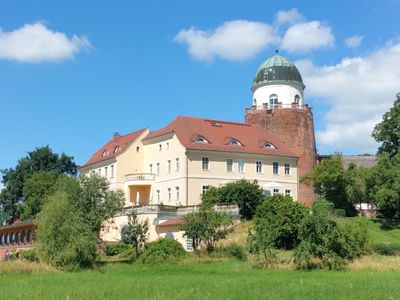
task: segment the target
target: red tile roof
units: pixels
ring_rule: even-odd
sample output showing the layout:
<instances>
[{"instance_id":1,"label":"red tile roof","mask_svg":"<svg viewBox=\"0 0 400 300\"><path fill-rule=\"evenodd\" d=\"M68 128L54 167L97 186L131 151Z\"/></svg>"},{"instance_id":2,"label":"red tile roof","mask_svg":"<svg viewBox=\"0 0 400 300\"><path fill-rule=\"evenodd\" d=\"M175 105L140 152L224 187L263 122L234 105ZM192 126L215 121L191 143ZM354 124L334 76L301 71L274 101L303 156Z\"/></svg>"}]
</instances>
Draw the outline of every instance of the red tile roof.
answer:
<instances>
[{"instance_id":1,"label":"red tile roof","mask_svg":"<svg viewBox=\"0 0 400 300\"><path fill-rule=\"evenodd\" d=\"M179 116L163 128L149 133L143 140L148 140L155 137L170 133L175 133L180 141L187 149L219 151L264 154L283 156L297 157L283 141L270 131L265 129L258 125L252 125L241 123L190 117ZM197 136L203 136L210 143L203 143L194 141ZM239 141L241 145L230 145L229 142L232 138ZM276 148L265 148L261 147L266 143L272 143Z\"/></svg>"},{"instance_id":2,"label":"red tile roof","mask_svg":"<svg viewBox=\"0 0 400 300\"><path fill-rule=\"evenodd\" d=\"M164 222L156 225L157 226L159 227L168 226L180 225L184 223L183 219L178 218L176 219L171 219Z\"/></svg>"},{"instance_id":3,"label":"red tile roof","mask_svg":"<svg viewBox=\"0 0 400 300\"><path fill-rule=\"evenodd\" d=\"M102 161L115 157L123 153L133 141L134 141L147 129L146 128L124 135L114 134L113 138L92 155L92 156L82 167L83 167ZM108 151L108 155L103 156L104 151ZM115 151L116 147L119 147L120 151Z\"/></svg>"}]
</instances>

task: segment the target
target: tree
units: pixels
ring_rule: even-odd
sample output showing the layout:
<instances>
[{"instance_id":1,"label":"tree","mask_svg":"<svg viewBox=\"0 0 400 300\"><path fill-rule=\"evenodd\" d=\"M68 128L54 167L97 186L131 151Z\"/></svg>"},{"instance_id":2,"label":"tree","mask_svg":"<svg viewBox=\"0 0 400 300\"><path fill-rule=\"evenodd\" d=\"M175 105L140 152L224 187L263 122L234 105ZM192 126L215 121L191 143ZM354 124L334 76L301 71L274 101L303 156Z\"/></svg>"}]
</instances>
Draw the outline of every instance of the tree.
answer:
<instances>
[{"instance_id":1,"label":"tree","mask_svg":"<svg viewBox=\"0 0 400 300\"><path fill-rule=\"evenodd\" d=\"M74 204L69 201L67 193L63 191L56 191L53 195L48 198L42 210L38 215L36 221L37 246L40 257L45 261L55 266L67 269L74 269L78 267L87 267L93 265L96 255L96 237L88 223L85 222L84 215Z\"/></svg>"},{"instance_id":2,"label":"tree","mask_svg":"<svg viewBox=\"0 0 400 300\"><path fill-rule=\"evenodd\" d=\"M391 158L395 156L399 152L400 146L400 93L396 95L396 99L391 109L383 115L383 120L375 126L372 135L377 142L382 142L382 144L378 150L378 154L387 153Z\"/></svg>"},{"instance_id":3,"label":"tree","mask_svg":"<svg viewBox=\"0 0 400 300\"><path fill-rule=\"evenodd\" d=\"M58 174L54 172L39 172L33 174L31 178L26 179L23 189L23 197L25 201L19 205L19 215L22 220L26 220L33 219L41 210L46 198L54 192L54 188L58 177Z\"/></svg>"},{"instance_id":4,"label":"tree","mask_svg":"<svg viewBox=\"0 0 400 300\"><path fill-rule=\"evenodd\" d=\"M190 213L184 216L184 221L180 228L180 230L184 231L184 236L192 238L194 251L198 254L199 247L203 244L209 254L211 252L215 249L216 242L227 237L229 233L233 231L233 221L231 216L222 212L217 212L211 209L202 209L198 211Z\"/></svg>"},{"instance_id":5,"label":"tree","mask_svg":"<svg viewBox=\"0 0 400 300\"><path fill-rule=\"evenodd\" d=\"M84 212L86 221L97 235L99 237L102 226L105 221L113 217L123 209L125 201L124 195L121 190L111 191L107 179L96 174L93 174L89 176L81 176L80 179L81 191L79 199L76 204L79 209Z\"/></svg>"},{"instance_id":6,"label":"tree","mask_svg":"<svg viewBox=\"0 0 400 300\"><path fill-rule=\"evenodd\" d=\"M270 247L276 248L291 249L297 245L299 241L298 233L300 224L309 213L308 208L302 204L293 201L291 197L280 195L275 195L270 197L266 197L262 203L258 206L253 220L252 235L254 244L254 248L260 248L262 252L267 250Z\"/></svg>"},{"instance_id":7,"label":"tree","mask_svg":"<svg viewBox=\"0 0 400 300\"><path fill-rule=\"evenodd\" d=\"M350 203L353 205L367 201L368 201L367 188L367 181L369 170L362 166L358 167L354 164L350 164L346 172L345 176L346 186L345 188L346 196Z\"/></svg>"},{"instance_id":8,"label":"tree","mask_svg":"<svg viewBox=\"0 0 400 300\"><path fill-rule=\"evenodd\" d=\"M132 245L134 248L136 257L141 253L145 246L148 240L149 236L149 223L147 218L145 221L140 221L137 216L137 214L134 209L128 217L128 224L123 226L121 230L121 239L123 243Z\"/></svg>"},{"instance_id":9,"label":"tree","mask_svg":"<svg viewBox=\"0 0 400 300\"><path fill-rule=\"evenodd\" d=\"M261 202L263 198L262 191L256 182L251 182L243 179L238 181L232 182L218 188L212 188L207 191L202 197L202 201L205 207L219 203L236 203L239 208L239 212L242 218L248 220L252 219L255 213L257 205Z\"/></svg>"},{"instance_id":10,"label":"tree","mask_svg":"<svg viewBox=\"0 0 400 300\"><path fill-rule=\"evenodd\" d=\"M4 189L0 192L0 206L3 212L6 216L7 222L12 221L19 217L17 203L24 203L23 190L24 182L31 177L34 173L41 172L54 172L57 174L65 174L73 176L77 175L77 166L73 161L73 157L68 156L63 153L60 155L52 151L49 146L35 148L35 151L28 152L27 156L19 160L17 166L14 168L2 170L1 171L3 178Z\"/></svg>"},{"instance_id":11,"label":"tree","mask_svg":"<svg viewBox=\"0 0 400 300\"><path fill-rule=\"evenodd\" d=\"M346 180L345 171L343 167L342 160L339 155L335 155L322 160L321 163L315 165L311 174L302 177L301 181L314 186L315 192L319 194L321 198L323 198L334 203L335 208L340 208L348 210L353 210L352 204L348 201L346 193Z\"/></svg>"}]
</instances>

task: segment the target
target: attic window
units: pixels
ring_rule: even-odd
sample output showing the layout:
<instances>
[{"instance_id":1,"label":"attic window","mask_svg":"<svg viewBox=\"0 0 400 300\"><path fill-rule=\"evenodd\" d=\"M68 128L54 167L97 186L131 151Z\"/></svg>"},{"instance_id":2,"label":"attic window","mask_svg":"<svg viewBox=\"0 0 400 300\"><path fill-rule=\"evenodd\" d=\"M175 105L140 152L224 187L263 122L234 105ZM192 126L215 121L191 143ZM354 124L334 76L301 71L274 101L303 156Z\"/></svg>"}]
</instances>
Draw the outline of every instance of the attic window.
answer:
<instances>
[{"instance_id":1,"label":"attic window","mask_svg":"<svg viewBox=\"0 0 400 300\"><path fill-rule=\"evenodd\" d=\"M197 136L194 140L194 142L201 143L209 143L207 139L202 136Z\"/></svg>"},{"instance_id":2,"label":"attic window","mask_svg":"<svg viewBox=\"0 0 400 300\"><path fill-rule=\"evenodd\" d=\"M230 145L241 146L243 145L236 139L232 138L229 142L228 144Z\"/></svg>"},{"instance_id":3,"label":"attic window","mask_svg":"<svg viewBox=\"0 0 400 300\"><path fill-rule=\"evenodd\" d=\"M108 156L109 154L110 153L106 150L104 150L103 154L102 152L102 157Z\"/></svg>"},{"instance_id":4,"label":"attic window","mask_svg":"<svg viewBox=\"0 0 400 300\"><path fill-rule=\"evenodd\" d=\"M121 151L121 150L120 146L116 146L114 149L113 153L117 153L117 152Z\"/></svg>"},{"instance_id":5,"label":"attic window","mask_svg":"<svg viewBox=\"0 0 400 300\"><path fill-rule=\"evenodd\" d=\"M276 148L273 144L266 142L268 143L264 143L262 147L262 148L267 149L276 149Z\"/></svg>"}]
</instances>

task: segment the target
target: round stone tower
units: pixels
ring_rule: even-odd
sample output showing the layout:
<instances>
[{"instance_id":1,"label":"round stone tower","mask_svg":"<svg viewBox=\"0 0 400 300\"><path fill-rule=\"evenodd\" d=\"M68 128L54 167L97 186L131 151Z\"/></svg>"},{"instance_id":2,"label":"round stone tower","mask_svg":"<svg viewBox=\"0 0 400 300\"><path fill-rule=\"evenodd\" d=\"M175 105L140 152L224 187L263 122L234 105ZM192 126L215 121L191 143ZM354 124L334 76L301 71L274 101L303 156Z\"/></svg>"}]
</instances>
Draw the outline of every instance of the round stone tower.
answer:
<instances>
[{"instance_id":1,"label":"round stone tower","mask_svg":"<svg viewBox=\"0 0 400 300\"><path fill-rule=\"evenodd\" d=\"M252 87L253 97L253 105L246 109L245 118L246 123L260 125L267 130L271 130L286 143L297 156L299 156L298 169L299 178L303 175L311 172L316 160L316 151L313 116L311 107L304 103L304 86L301 75L296 66L287 59L278 54L276 49L276 54L265 61L258 69L254 78ZM303 184L299 184L298 197L298 201L310 206L312 205L314 198L314 189Z\"/></svg>"}]
</instances>

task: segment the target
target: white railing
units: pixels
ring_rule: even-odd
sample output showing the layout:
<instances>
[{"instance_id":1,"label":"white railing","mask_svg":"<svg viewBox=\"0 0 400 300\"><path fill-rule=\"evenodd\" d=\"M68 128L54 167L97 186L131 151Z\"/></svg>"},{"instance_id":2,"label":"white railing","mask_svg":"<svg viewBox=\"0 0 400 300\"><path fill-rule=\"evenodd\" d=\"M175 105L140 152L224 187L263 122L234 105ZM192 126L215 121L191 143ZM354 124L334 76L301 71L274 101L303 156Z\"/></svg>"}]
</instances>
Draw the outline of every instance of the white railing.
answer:
<instances>
[{"instance_id":1,"label":"white railing","mask_svg":"<svg viewBox=\"0 0 400 300\"><path fill-rule=\"evenodd\" d=\"M310 108L307 104L303 105L298 104L294 103L290 104L284 104L280 103L276 104L272 104L264 103L264 104L260 106L256 106L254 105L250 107L246 108L246 112L258 110L267 110L284 109L288 109L303 110L310 109Z\"/></svg>"}]
</instances>

